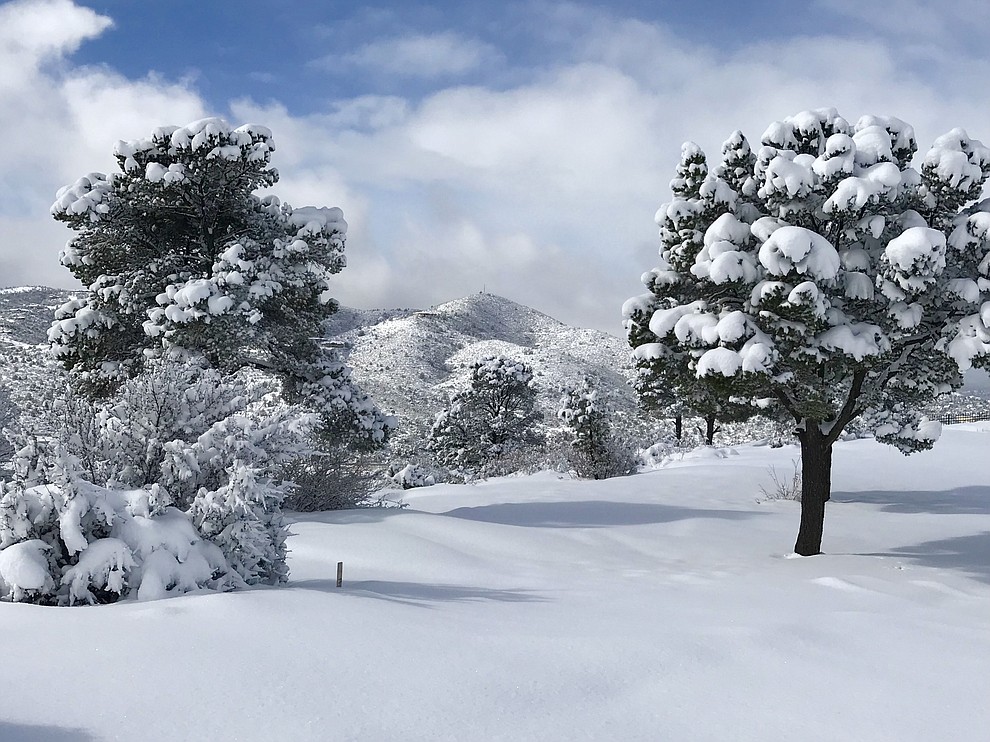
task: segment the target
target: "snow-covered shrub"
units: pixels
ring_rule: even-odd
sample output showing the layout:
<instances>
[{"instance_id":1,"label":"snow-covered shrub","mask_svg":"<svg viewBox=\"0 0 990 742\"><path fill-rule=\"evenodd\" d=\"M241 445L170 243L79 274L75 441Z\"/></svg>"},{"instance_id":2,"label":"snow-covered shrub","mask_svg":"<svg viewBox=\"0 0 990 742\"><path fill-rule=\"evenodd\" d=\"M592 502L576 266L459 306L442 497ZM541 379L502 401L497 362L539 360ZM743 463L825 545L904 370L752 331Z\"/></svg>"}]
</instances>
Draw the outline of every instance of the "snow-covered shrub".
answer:
<instances>
[{"instance_id":1,"label":"snow-covered shrub","mask_svg":"<svg viewBox=\"0 0 990 742\"><path fill-rule=\"evenodd\" d=\"M571 435L571 450L569 458L572 467L581 478L603 479L635 473L637 465L636 459L629 447L617 439L612 433L608 420L608 412L589 379L585 378L580 387L569 387L565 391L558 414Z\"/></svg>"},{"instance_id":2,"label":"snow-covered shrub","mask_svg":"<svg viewBox=\"0 0 990 742\"><path fill-rule=\"evenodd\" d=\"M48 436L23 436L26 442L14 457L15 479L7 488L0 509L0 547L38 537L49 543L55 589L71 584L59 601L110 600L119 586L134 587L126 573L133 566L119 546L107 541L117 524L139 514L150 533L166 520L185 529L185 541L204 542L191 549L173 547L171 562L164 554L153 557L157 576L138 591L139 598L214 584L218 575L232 575L221 586L285 581L285 530L280 507L288 486L281 475L287 464L309 454L308 439L319 418L271 399L264 382L253 383L237 375L222 377L217 371L197 365L158 360L147 364L142 374L123 383L111 398L92 402L68 388L52 400L47 423ZM77 556L96 541L104 544L86 556ZM144 560L134 555L139 569Z\"/></svg>"},{"instance_id":3,"label":"snow-covered shrub","mask_svg":"<svg viewBox=\"0 0 990 742\"><path fill-rule=\"evenodd\" d=\"M678 449L680 445L680 441L672 437L666 437L637 452L640 463L647 468L654 469L662 467Z\"/></svg>"},{"instance_id":4,"label":"snow-covered shrub","mask_svg":"<svg viewBox=\"0 0 990 742\"><path fill-rule=\"evenodd\" d=\"M19 483L6 484L0 503L0 597L11 600L51 604L106 603L131 595L141 599L153 599L197 589L224 590L243 585L245 581L229 565L219 547L201 536L189 515L171 507L156 508L151 505L152 493L148 490L122 490L100 487L81 479L79 461L59 446L47 475L52 482L25 488Z\"/></svg>"},{"instance_id":5,"label":"snow-covered shrub","mask_svg":"<svg viewBox=\"0 0 990 742\"><path fill-rule=\"evenodd\" d=\"M225 484L215 490L200 489L189 511L194 523L203 535L217 545L235 572L248 584L277 584L288 581L285 540L288 534L280 509L287 485L278 485L245 462L236 460L228 469Z\"/></svg>"},{"instance_id":6,"label":"snow-covered shrub","mask_svg":"<svg viewBox=\"0 0 990 742\"><path fill-rule=\"evenodd\" d=\"M542 418L542 413L535 409L536 396L531 369L524 363L501 356L492 356L472 364L469 389L455 394L448 407L438 415L430 432L428 445L441 465L468 478L506 473L500 463L524 447L540 444L541 438L534 428Z\"/></svg>"},{"instance_id":7,"label":"snow-covered shrub","mask_svg":"<svg viewBox=\"0 0 990 742\"><path fill-rule=\"evenodd\" d=\"M802 448L802 516L795 552L806 555L819 553L831 478L832 446L857 419L879 439L907 453L932 446L939 428L918 411L932 399L961 385L961 368L990 362L990 315L985 310L990 293L990 201L978 201L990 171L990 150L958 128L937 139L916 170L912 164L917 147L913 127L893 117L865 116L852 125L832 109L807 111L769 125L755 153L738 131L723 146L722 165L709 174L704 154L696 145L687 144L671 187L673 198L655 214L661 237L660 264L642 277L649 293L628 300L624 307L626 333L643 376L638 389L647 402L674 387L709 395L717 401L792 421Z\"/></svg>"},{"instance_id":8,"label":"snow-covered shrub","mask_svg":"<svg viewBox=\"0 0 990 742\"><path fill-rule=\"evenodd\" d=\"M436 485L436 478L424 468L415 464L408 464L392 475L392 481L403 489L409 489Z\"/></svg>"},{"instance_id":9,"label":"snow-covered shrub","mask_svg":"<svg viewBox=\"0 0 990 742\"><path fill-rule=\"evenodd\" d=\"M285 509L303 512L325 511L364 507L376 504L374 493L387 483L379 452L362 450L345 444L330 445L318 436L313 442L314 453L295 460L284 469L283 477L294 484L287 494L284 504Z\"/></svg>"},{"instance_id":10,"label":"snow-covered shrub","mask_svg":"<svg viewBox=\"0 0 990 742\"><path fill-rule=\"evenodd\" d=\"M17 405L11 398L10 392L6 386L0 385L0 470L8 468L15 449L10 437L13 430L20 416L20 411Z\"/></svg>"},{"instance_id":11,"label":"snow-covered shrub","mask_svg":"<svg viewBox=\"0 0 990 742\"><path fill-rule=\"evenodd\" d=\"M46 552L52 547L42 539L30 539L25 541L12 544L0 551L0 596L7 597L16 602L42 602L52 596L55 586Z\"/></svg>"}]
</instances>

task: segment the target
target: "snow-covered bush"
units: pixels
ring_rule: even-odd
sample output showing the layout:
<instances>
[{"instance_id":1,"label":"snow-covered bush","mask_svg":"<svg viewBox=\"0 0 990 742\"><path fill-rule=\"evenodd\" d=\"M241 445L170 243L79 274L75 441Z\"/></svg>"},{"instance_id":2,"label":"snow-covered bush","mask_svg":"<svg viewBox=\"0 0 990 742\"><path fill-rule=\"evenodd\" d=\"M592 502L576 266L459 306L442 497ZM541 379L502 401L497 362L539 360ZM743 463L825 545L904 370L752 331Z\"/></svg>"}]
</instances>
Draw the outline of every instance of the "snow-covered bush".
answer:
<instances>
[{"instance_id":1,"label":"snow-covered bush","mask_svg":"<svg viewBox=\"0 0 990 742\"><path fill-rule=\"evenodd\" d=\"M531 369L524 363L501 356L491 356L471 364L470 388L454 395L449 406L438 415L430 432L428 445L435 454L439 463L466 476L502 474L501 462L521 448L541 442L534 426L542 419L542 413L535 409L536 396Z\"/></svg>"},{"instance_id":2,"label":"snow-covered bush","mask_svg":"<svg viewBox=\"0 0 990 742\"><path fill-rule=\"evenodd\" d=\"M630 299L624 307L626 329L638 365L646 375L639 393L648 395L650 373L667 387L698 388L726 403L793 420L802 449L802 516L795 552L806 555L820 553L825 507L830 492L832 445L856 419L879 439L908 452L931 447L940 430L918 410L934 397L961 385L960 367L990 362L990 280L990 202L976 202L990 171L990 150L958 128L937 139L916 170L911 164L917 148L913 128L894 117L864 116L853 126L831 108L805 112L769 125L755 154L739 131L724 145L722 165L710 174L699 147L688 144L672 186L674 198L658 210L662 261L642 278L650 293Z\"/></svg>"},{"instance_id":3,"label":"snow-covered bush","mask_svg":"<svg viewBox=\"0 0 990 742\"><path fill-rule=\"evenodd\" d=\"M308 439L319 417L285 406L264 393L267 384L189 364L153 360L138 377L127 380L107 399L92 402L68 388L50 402L44 436L22 434L24 444L14 457L15 480L6 487L0 510L0 548L41 537L47 544L53 582L52 593L62 602L105 601L135 589L138 597L159 596L187 589L285 581L285 530L280 505L289 486L280 476L287 464L309 453ZM160 547L141 543L142 552L126 534L136 516L150 538L167 523L183 531L185 541L202 545L171 547L171 561L163 553L153 557L157 577L137 587L128 575L132 567L140 579L144 557ZM129 558L118 543L106 543L90 553L89 545L114 537L133 549ZM34 598L34 593L10 590L8 598ZM163 530L163 538L178 538Z\"/></svg>"},{"instance_id":4,"label":"snow-covered bush","mask_svg":"<svg viewBox=\"0 0 990 742\"><path fill-rule=\"evenodd\" d=\"M202 534L218 546L232 568L248 584L266 583L274 585L288 580L285 540L288 534L281 512L281 505L287 485L278 485L256 468L241 460L235 460L226 470L226 482L215 490L200 489L195 498L189 511L194 523Z\"/></svg>"},{"instance_id":5,"label":"snow-covered bush","mask_svg":"<svg viewBox=\"0 0 990 742\"><path fill-rule=\"evenodd\" d=\"M436 478L424 468L415 464L408 464L392 475L392 481L403 489L409 489L436 485Z\"/></svg>"},{"instance_id":6,"label":"snow-covered bush","mask_svg":"<svg viewBox=\"0 0 990 742\"><path fill-rule=\"evenodd\" d=\"M585 378L580 387L570 387L565 390L558 415L570 433L571 439L571 450L568 459L578 475L585 478L600 479L629 475L636 471L637 461L630 448L615 438L608 421L608 412L589 379Z\"/></svg>"},{"instance_id":7,"label":"snow-covered bush","mask_svg":"<svg viewBox=\"0 0 990 742\"><path fill-rule=\"evenodd\" d=\"M313 442L314 453L295 460L284 469L283 477L293 483L284 503L286 509L304 512L337 510L370 506L377 503L372 495L387 483L383 464L380 459L380 452L364 450L340 443L333 445L317 436Z\"/></svg>"},{"instance_id":8,"label":"snow-covered bush","mask_svg":"<svg viewBox=\"0 0 990 742\"><path fill-rule=\"evenodd\" d=\"M7 387L0 384L0 470L6 469L10 463L11 457L14 452L14 447L10 439L11 432L15 427L20 415L20 410L13 400Z\"/></svg>"},{"instance_id":9,"label":"snow-covered bush","mask_svg":"<svg viewBox=\"0 0 990 742\"><path fill-rule=\"evenodd\" d=\"M245 581L231 568L218 545L202 538L189 515L171 507L154 507L152 490L122 490L99 487L80 478L78 460L59 446L46 473L51 482L25 488L21 483L6 484L0 503L0 598L49 604L107 603L132 594L139 599L154 599L197 589L224 590L243 585Z\"/></svg>"}]
</instances>

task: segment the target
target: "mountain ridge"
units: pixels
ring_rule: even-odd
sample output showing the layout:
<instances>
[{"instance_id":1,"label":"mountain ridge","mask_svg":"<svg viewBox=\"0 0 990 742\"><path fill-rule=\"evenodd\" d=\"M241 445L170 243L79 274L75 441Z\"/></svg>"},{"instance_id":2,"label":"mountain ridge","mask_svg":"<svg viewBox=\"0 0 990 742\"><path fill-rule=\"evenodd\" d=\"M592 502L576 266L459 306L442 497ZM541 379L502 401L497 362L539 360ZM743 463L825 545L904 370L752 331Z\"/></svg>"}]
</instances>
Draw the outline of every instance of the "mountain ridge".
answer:
<instances>
[{"instance_id":1,"label":"mountain ridge","mask_svg":"<svg viewBox=\"0 0 990 742\"><path fill-rule=\"evenodd\" d=\"M543 313L496 294L478 292L421 310L402 310L377 323L356 327L334 334L331 323L329 337L349 349L347 360L356 380L384 409L400 417L401 436L424 436L437 411L443 408L453 393L468 386L471 363L491 355L507 355L531 365L546 421L552 425L564 386L578 383L586 376L592 380L622 426L648 424L628 383L634 372L625 341L603 331L572 327Z\"/></svg>"}]
</instances>

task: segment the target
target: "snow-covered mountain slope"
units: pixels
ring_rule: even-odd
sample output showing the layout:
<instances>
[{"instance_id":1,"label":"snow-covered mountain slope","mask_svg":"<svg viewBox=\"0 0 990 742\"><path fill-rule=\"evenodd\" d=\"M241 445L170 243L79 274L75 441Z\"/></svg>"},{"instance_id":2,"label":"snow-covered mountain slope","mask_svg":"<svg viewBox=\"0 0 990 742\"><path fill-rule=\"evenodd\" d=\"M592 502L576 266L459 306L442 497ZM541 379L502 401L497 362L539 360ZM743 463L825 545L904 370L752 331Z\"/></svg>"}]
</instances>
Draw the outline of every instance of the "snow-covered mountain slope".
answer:
<instances>
[{"instance_id":1,"label":"snow-covered mountain slope","mask_svg":"<svg viewBox=\"0 0 990 742\"><path fill-rule=\"evenodd\" d=\"M52 320L55 309L66 302L72 296L72 292L45 287L17 287L13 288L0 288L0 344L22 346L26 345L33 346L47 342L47 332Z\"/></svg>"},{"instance_id":2,"label":"snow-covered mountain slope","mask_svg":"<svg viewBox=\"0 0 990 742\"><path fill-rule=\"evenodd\" d=\"M624 340L600 331L571 327L535 310L494 294L478 293L425 310L404 310L385 315L386 320L362 325L348 309L339 323L329 328L333 340L353 346L348 361L359 384L385 409L398 415L407 434L422 434L453 392L466 387L470 364L488 355L505 354L531 365L546 417L553 421L563 386L589 376L614 409L620 427L648 425L627 382L632 372L628 347Z\"/></svg>"},{"instance_id":3,"label":"snow-covered mountain slope","mask_svg":"<svg viewBox=\"0 0 990 742\"><path fill-rule=\"evenodd\" d=\"M47 331L52 322L55 309L71 298L72 292L44 287L18 287L14 288L0 288L0 382L9 392L15 403L23 410L33 409L39 402L39 396L53 389L53 382L60 367L49 352Z\"/></svg>"},{"instance_id":4,"label":"snow-covered mountain slope","mask_svg":"<svg viewBox=\"0 0 990 742\"><path fill-rule=\"evenodd\" d=\"M789 471L797 449L743 446L724 458L690 456L659 470L599 482L570 480L548 473L408 491L406 509L368 509L293 516L289 586L68 609L0 603L0 630L6 638L1 675L0 740L314 740L533 740L563 742L578 740L780 742L793 739L885 742L986 741L990 720L985 687L990 654L990 490L985 477L988 426L951 426L933 450L908 457L868 439L837 443L822 557L790 558L800 507L792 501L757 502L771 466ZM335 588L336 562L344 561L343 588Z\"/></svg>"}]
</instances>

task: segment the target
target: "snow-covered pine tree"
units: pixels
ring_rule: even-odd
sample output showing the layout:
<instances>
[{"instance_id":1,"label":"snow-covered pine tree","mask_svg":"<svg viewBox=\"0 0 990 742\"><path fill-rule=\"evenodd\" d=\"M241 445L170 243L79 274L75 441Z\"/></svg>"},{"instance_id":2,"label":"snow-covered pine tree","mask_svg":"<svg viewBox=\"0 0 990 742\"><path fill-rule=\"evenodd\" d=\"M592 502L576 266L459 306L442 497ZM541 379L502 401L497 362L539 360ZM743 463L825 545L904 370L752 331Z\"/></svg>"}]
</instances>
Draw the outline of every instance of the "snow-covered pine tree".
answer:
<instances>
[{"instance_id":1,"label":"snow-covered pine tree","mask_svg":"<svg viewBox=\"0 0 990 742\"><path fill-rule=\"evenodd\" d=\"M20 416L20 410L17 405L12 399L9 391L6 386L0 385L0 470L8 469L14 449L10 437Z\"/></svg>"},{"instance_id":2,"label":"snow-covered pine tree","mask_svg":"<svg viewBox=\"0 0 990 742\"><path fill-rule=\"evenodd\" d=\"M735 187L716 174L698 188L700 201L708 191L725 207L716 218L700 216L697 203L678 197L658 211L662 242L660 266L643 277L650 293L626 302L626 325L639 362L675 363L679 375L702 382L718 394L760 408L773 407L794 420L802 451L801 525L794 551L803 555L819 554L830 486L832 446L853 421L906 453L932 446L940 430L917 409L934 397L961 385L960 367L990 359L990 316L982 311L990 283L990 203L977 200L990 170L990 151L959 128L937 139L916 171L911 164L917 145L912 127L893 117L865 116L852 126L833 109L804 112L771 125L745 175L736 156L715 173L731 174ZM729 153L744 151L741 138L735 137ZM672 226L685 235L671 240Z\"/></svg>"},{"instance_id":3,"label":"snow-covered pine tree","mask_svg":"<svg viewBox=\"0 0 990 742\"><path fill-rule=\"evenodd\" d=\"M524 363L502 356L485 357L471 366L470 388L454 395L448 408L438 415L431 430L428 444L441 465L471 473L487 474L498 461L514 450L540 440L533 427L542 419L542 413L535 409L536 396L532 370Z\"/></svg>"},{"instance_id":4,"label":"snow-covered pine tree","mask_svg":"<svg viewBox=\"0 0 990 742\"><path fill-rule=\"evenodd\" d=\"M580 386L573 386L565 389L558 415L570 433L572 450L569 459L571 465L579 476L594 479L602 479L634 473L636 469L635 459L627 448L614 438L608 418L608 412L604 402L600 399L589 378L585 377Z\"/></svg>"},{"instance_id":5,"label":"snow-covered pine tree","mask_svg":"<svg viewBox=\"0 0 990 742\"><path fill-rule=\"evenodd\" d=\"M288 581L285 543L288 533L280 508L286 489L268 478L247 462L235 460L228 469L226 483L216 490L201 489L194 500L190 512L200 533L219 546L227 561L247 584L278 584Z\"/></svg>"},{"instance_id":6,"label":"snow-covered pine tree","mask_svg":"<svg viewBox=\"0 0 990 742\"><path fill-rule=\"evenodd\" d=\"M691 271L696 259L706 250L705 236L710 226L720 217L743 203L724 179L709 176L704 154L696 144L689 142L682 146L680 161L670 187L676 198L661 207L655 217L659 225L665 266L643 275L642 280L651 290L656 283L664 288L629 300L623 309L628 342L635 350L636 374L633 384L643 406L652 412L674 418L676 439L682 438L682 419L689 415L706 419L705 442L712 446L717 421L741 420L753 414L753 408L733 401L726 392L698 379L691 369L692 357L689 351L675 344L661 343L650 328L650 320L656 311L692 301L699 289L698 281ZM753 195L753 176L745 177L741 171L755 162L744 136L736 131L723 146L725 160L718 171L728 175L733 183ZM667 280L676 273L678 281Z\"/></svg>"},{"instance_id":7,"label":"snow-covered pine tree","mask_svg":"<svg viewBox=\"0 0 990 742\"><path fill-rule=\"evenodd\" d=\"M352 382L347 369L319 346L323 321L337 309L330 293L330 278L344 267L345 222L339 208L294 208L272 196L258 196L256 190L274 185L279 177L269 160L274 149L271 131L255 124L235 128L215 117L184 126L158 128L146 139L118 143L114 152L121 172L93 173L60 190L51 213L76 232L61 254L61 261L88 289L87 295L60 308L49 335L55 353L92 397L106 394L140 369L150 355L199 356L224 372L255 365L281 377L289 402L303 402L325 416L328 435L347 435L376 446L383 443L394 424Z\"/></svg>"}]
</instances>

